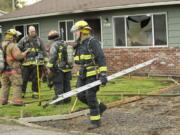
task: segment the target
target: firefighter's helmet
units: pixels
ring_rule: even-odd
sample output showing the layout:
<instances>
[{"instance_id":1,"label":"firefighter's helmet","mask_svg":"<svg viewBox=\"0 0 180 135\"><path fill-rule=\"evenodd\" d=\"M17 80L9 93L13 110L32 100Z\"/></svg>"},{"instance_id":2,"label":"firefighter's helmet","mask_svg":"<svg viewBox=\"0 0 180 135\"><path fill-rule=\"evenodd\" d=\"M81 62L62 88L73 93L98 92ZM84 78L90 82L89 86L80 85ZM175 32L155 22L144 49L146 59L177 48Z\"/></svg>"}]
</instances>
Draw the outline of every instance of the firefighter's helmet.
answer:
<instances>
[{"instance_id":1,"label":"firefighter's helmet","mask_svg":"<svg viewBox=\"0 0 180 135\"><path fill-rule=\"evenodd\" d=\"M18 36L22 35L20 34L22 33L14 29L11 29L7 30L5 34L6 34L18 37Z\"/></svg>"},{"instance_id":2,"label":"firefighter's helmet","mask_svg":"<svg viewBox=\"0 0 180 135\"><path fill-rule=\"evenodd\" d=\"M48 34L48 40L53 40L60 37L59 33L55 30L51 30Z\"/></svg>"},{"instance_id":3,"label":"firefighter's helmet","mask_svg":"<svg viewBox=\"0 0 180 135\"><path fill-rule=\"evenodd\" d=\"M10 29L6 31L5 34L5 39L7 40L15 38L18 38L22 33L14 29Z\"/></svg>"},{"instance_id":4,"label":"firefighter's helmet","mask_svg":"<svg viewBox=\"0 0 180 135\"><path fill-rule=\"evenodd\" d=\"M91 29L91 28L87 22L83 20L76 22L73 26L72 25L71 32L74 32L78 30L83 33L86 34L90 33Z\"/></svg>"}]
</instances>

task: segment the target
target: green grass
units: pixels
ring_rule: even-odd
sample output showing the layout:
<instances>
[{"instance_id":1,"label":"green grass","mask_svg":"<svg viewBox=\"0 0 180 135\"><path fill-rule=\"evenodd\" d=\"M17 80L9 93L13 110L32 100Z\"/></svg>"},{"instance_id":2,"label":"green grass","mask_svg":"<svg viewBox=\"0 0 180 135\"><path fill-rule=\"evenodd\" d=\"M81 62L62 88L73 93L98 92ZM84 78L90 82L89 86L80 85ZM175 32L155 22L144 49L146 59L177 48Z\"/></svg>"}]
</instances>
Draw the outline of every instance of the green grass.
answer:
<instances>
[{"instance_id":1,"label":"green grass","mask_svg":"<svg viewBox=\"0 0 180 135\"><path fill-rule=\"evenodd\" d=\"M173 83L166 78L156 77L149 78L145 77L133 77L129 78L127 77L123 77L125 78L120 78L115 80L108 83L106 87L101 87L99 92L98 93L98 94L118 92L119 93L137 93L139 92L144 93L148 93L153 91L157 91L162 88L164 88L172 84ZM75 99L75 97L73 97L72 101L70 104L58 105L52 105L48 107L45 109L42 108L42 106L38 106L38 102L32 103L27 105L23 107L16 107L11 105L1 106L0 107L0 117L18 118L23 115L23 117L42 116L50 115L65 114L69 113ZM52 99L53 95L54 95L54 91L49 89L46 84L42 84L41 93L41 99ZM106 103L112 102L121 99L121 97L115 96L110 96L106 97L102 96L97 97L102 101ZM31 97L30 85L29 83L28 89L27 96L26 94L25 102L29 102L34 101ZM87 108L87 106L78 101L78 102L76 106L76 110L80 110L86 108ZM75 85L75 78L74 80L73 78L72 83L73 89ZM47 103L46 102L46 101L42 103L43 104Z\"/></svg>"},{"instance_id":2,"label":"green grass","mask_svg":"<svg viewBox=\"0 0 180 135\"><path fill-rule=\"evenodd\" d=\"M7 125L20 125L20 124L13 120L9 119L1 119L0 117L0 124Z\"/></svg>"}]
</instances>

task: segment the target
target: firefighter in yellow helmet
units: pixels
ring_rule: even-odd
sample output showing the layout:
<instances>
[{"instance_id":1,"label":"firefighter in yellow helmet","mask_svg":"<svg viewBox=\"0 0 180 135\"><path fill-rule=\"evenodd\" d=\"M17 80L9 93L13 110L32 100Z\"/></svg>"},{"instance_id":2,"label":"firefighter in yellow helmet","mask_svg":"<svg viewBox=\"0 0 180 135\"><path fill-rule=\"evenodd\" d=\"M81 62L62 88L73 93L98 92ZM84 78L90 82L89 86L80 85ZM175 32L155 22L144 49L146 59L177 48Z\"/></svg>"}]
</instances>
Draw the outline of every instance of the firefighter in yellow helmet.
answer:
<instances>
[{"instance_id":1,"label":"firefighter in yellow helmet","mask_svg":"<svg viewBox=\"0 0 180 135\"><path fill-rule=\"evenodd\" d=\"M95 39L95 38L91 36L91 28L86 21L81 20L81 21L76 22L71 29L75 36L77 44L75 47L75 54L74 59L76 64L80 65L80 69L78 73L77 88L95 81L99 79L102 83L104 86L107 82L107 78L106 74L107 70L105 58L100 42ZM91 123L92 125L87 129L89 130L100 127L101 123L101 117L102 113L106 110L106 105L97 100L96 94L99 89L99 85L95 87L90 89L86 91L79 93L77 96L80 101L88 105L90 109L90 117Z\"/></svg>"},{"instance_id":2,"label":"firefighter in yellow helmet","mask_svg":"<svg viewBox=\"0 0 180 135\"><path fill-rule=\"evenodd\" d=\"M6 105L8 102L10 86L12 86L13 92L12 104L15 105L23 105L23 102L21 97L22 89L22 79L21 70L20 66L21 66L20 60L24 59L29 50L26 51L22 53L17 46L16 41L18 37L21 33L20 32L15 30L16 29L9 29L5 34L5 39L2 43L2 49L4 53L5 63L5 67L2 73L1 81L2 87L0 97L0 104L2 105Z\"/></svg>"}]
</instances>

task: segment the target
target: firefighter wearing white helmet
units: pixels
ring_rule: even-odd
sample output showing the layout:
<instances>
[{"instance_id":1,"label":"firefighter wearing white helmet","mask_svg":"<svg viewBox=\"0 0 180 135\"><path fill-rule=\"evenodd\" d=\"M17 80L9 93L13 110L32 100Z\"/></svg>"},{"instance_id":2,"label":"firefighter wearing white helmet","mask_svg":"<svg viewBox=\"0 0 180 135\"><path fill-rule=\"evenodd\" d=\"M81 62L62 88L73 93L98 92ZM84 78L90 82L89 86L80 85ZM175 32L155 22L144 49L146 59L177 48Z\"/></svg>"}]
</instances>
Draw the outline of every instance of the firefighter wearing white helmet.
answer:
<instances>
[{"instance_id":1,"label":"firefighter wearing white helmet","mask_svg":"<svg viewBox=\"0 0 180 135\"><path fill-rule=\"evenodd\" d=\"M2 75L1 79L2 89L0 95L0 103L1 105L5 105L9 103L8 102L10 86L12 86L13 92L13 96L12 101L13 105L23 105L23 102L21 96L22 90L21 85L22 87L22 80L21 67L20 69L21 64L20 60L24 59L29 50L26 51L22 53L17 46L16 41L19 35L21 35L21 33L20 32L15 30L16 29L9 29L5 34L5 38L3 42L2 43L2 49L4 53L5 61L5 67L3 71L2 70Z\"/></svg>"},{"instance_id":2,"label":"firefighter wearing white helmet","mask_svg":"<svg viewBox=\"0 0 180 135\"><path fill-rule=\"evenodd\" d=\"M81 20L81 21L76 22L71 29L71 30L74 34L76 38L77 45L75 47L75 55L74 59L76 64L80 65L80 69L78 73L77 88L95 81L99 79L102 83L104 86L107 82L107 78L106 74L107 70L105 58L100 42L95 39L95 38L91 36L91 28L86 21ZM91 123L92 125L88 128L89 130L100 127L101 123L101 117L102 113L106 110L106 105L105 105L97 100L96 94L99 89L99 85L95 87L90 89L86 91L79 93L77 96L80 101L88 105L90 109L90 117Z\"/></svg>"}]
</instances>

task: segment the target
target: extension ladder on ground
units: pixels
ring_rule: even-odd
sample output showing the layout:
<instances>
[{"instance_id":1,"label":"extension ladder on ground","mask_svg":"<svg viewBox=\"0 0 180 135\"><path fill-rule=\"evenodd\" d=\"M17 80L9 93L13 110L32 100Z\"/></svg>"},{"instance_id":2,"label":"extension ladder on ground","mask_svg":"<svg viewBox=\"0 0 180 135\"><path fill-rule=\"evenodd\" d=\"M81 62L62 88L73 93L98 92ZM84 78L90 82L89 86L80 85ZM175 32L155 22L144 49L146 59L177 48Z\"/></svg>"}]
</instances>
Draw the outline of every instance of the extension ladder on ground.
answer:
<instances>
[{"instance_id":1,"label":"extension ladder on ground","mask_svg":"<svg viewBox=\"0 0 180 135\"><path fill-rule=\"evenodd\" d=\"M59 97L55 100L54 100L48 104L54 104L67 98L75 95L79 93L87 90L91 88L101 84L101 81L99 80L96 81L91 83L75 89L63 94L59 95ZM152 59L143 63L137 65L124 70L111 75L107 77L108 81L109 81L122 76L132 72L139 69L152 64L156 59L157 61L157 58L153 58L155 59Z\"/></svg>"}]
</instances>

